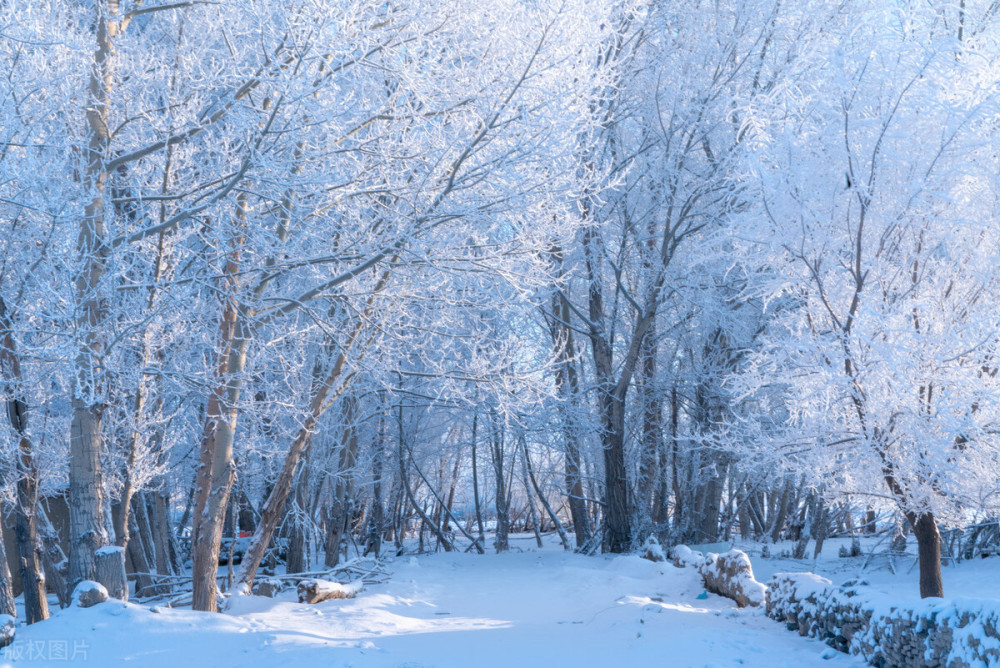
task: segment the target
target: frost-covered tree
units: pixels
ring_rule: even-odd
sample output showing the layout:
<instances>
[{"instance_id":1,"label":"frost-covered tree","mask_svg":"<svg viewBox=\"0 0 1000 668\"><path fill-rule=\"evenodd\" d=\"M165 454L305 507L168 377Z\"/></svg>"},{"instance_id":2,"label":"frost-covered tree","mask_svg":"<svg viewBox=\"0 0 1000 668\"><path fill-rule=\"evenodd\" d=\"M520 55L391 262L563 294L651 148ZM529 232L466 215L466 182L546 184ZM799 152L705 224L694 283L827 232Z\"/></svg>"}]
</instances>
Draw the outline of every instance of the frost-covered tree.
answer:
<instances>
[{"instance_id":1,"label":"frost-covered tree","mask_svg":"<svg viewBox=\"0 0 1000 668\"><path fill-rule=\"evenodd\" d=\"M845 13L829 43L809 60L814 85L783 93L783 114L773 117L761 163L770 238L765 245L779 252L780 289L788 306L770 332L770 345L754 376L759 384L788 391L782 402L791 411L788 428L812 449L799 463L847 491L869 488L876 477L910 523L919 543L921 596L942 596L939 520L961 517L961 508L973 508L995 487L997 382L994 362L998 331L990 312L996 299L997 239L993 229L998 195L993 131L997 97L989 79L989 42L957 41L931 9L872 8Z\"/></svg>"}]
</instances>

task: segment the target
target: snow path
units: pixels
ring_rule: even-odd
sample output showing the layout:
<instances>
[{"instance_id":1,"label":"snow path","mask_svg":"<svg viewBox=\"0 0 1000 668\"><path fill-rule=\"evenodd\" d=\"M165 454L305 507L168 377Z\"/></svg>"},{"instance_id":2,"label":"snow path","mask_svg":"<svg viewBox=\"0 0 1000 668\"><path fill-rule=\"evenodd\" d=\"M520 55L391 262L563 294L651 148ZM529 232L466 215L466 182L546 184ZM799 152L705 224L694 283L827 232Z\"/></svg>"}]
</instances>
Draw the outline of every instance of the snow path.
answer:
<instances>
[{"instance_id":1,"label":"snow path","mask_svg":"<svg viewBox=\"0 0 1000 668\"><path fill-rule=\"evenodd\" d=\"M63 665L76 662L99 666L135 665L150 668L313 666L387 666L413 668L429 666L790 666L861 666L857 659L837 654L818 641L801 638L754 610L737 610L729 600L713 596L697 599L703 588L694 572L633 557L583 557L549 550L484 556L444 554L398 559L389 566L394 573L390 583L371 586L356 599L300 606L287 591L277 599L244 598L228 614L216 615L180 610L151 611L141 606L111 602L86 610L59 610L48 622L18 629L18 640L0 656L4 665ZM64 647L77 661L60 660L52 653Z\"/></svg>"}]
</instances>

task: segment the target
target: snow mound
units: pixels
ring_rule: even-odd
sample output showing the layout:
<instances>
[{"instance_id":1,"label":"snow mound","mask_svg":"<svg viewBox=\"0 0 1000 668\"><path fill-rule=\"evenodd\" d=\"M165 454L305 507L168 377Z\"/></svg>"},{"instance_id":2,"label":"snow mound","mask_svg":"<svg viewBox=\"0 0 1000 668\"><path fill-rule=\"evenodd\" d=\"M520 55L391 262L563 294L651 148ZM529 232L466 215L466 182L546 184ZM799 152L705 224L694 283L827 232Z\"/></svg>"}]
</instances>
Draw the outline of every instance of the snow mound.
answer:
<instances>
[{"instance_id":1,"label":"snow mound","mask_svg":"<svg viewBox=\"0 0 1000 668\"><path fill-rule=\"evenodd\" d=\"M71 604L74 607L87 608L108 600L109 596L107 589L100 583L88 580L82 580L74 589L71 599Z\"/></svg>"}]
</instances>

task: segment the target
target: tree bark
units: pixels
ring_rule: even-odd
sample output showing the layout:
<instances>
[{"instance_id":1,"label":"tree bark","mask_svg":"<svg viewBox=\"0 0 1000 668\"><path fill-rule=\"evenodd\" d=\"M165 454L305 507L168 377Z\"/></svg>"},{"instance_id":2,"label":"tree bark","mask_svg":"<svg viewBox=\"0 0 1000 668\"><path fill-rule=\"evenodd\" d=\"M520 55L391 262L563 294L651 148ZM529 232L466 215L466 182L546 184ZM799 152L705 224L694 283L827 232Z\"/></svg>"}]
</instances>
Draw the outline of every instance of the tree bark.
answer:
<instances>
[{"instance_id":1,"label":"tree bark","mask_svg":"<svg viewBox=\"0 0 1000 668\"><path fill-rule=\"evenodd\" d=\"M356 417L356 401L349 397L344 406L345 426L338 461L338 466L334 481L333 499L327 511L327 533L325 563L330 569L339 563L342 542L345 535L350 529L350 521L353 514L353 477L357 454L357 430L354 421Z\"/></svg>"},{"instance_id":2,"label":"tree bark","mask_svg":"<svg viewBox=\"0 0 1000 668\"><path fill-rule=\"evenodd\" d=\"M171 556L171 546L174 539L169 516L169 492L162 488L154 492L153 499L153 537L156 571L162 575L171 575L177 572Z\"/></svg>"},{"instance_id":3,"label":"tree bark","mask_svg":"<svg viewBox=\"0 0 1000 668\"><path fill-rule=\"evenodd\" d=\"M551 309L553 314L549 320L549 331L557 361L556 370L556 388L561 400L562 427L565 440L565 484L571 520L573 525L577 548L583 547L590 539L591 530L584 498L583 480L581 474L580 430L576 413L580 403L578 371L576 364L576 349L572 329L569 325L572 314L570 305L561 290L553 290ZM548 253L555 269L558 281L563 281L565 273L563 252L560 247L554 246Z\"/></svg>"},{"instance_id":4,"label":"tree bark","mask_svg":"<svg viewBox=\"0 0 1000 668\"><path fill-rule=\"evenodd\" d=\"M125 548L108 546L99 550L95 556L97 577L97 581L107 589L109 596L124 601L128 601L129 591L125 570Z\"/></svg>"},{"instance_id":5,"label":"tree bark","mask_svg":"<svg viewBox=\"0 0 1000 668\"><path fill-rule=\"evenodd\" d=\"M22 373L13 334L13 324L4 300L0 296L0 376L10 389L11 397L7 402L7 412L9 421L18 438L16 496L13 512L15 517L15 531L18 553L17 561L22 579L26 622L30 624L47 619L49 615L45 589L46 585L41 563L40 544L38 539L35 520L38 502L38 489L39 475L34 463L32 443L28 435L28 416L26 399L22 385Z\"/></svg>"},{"instance_id":6,"label":"tree bark","mask_svg":"<svg viewBox=\"0 0 1000 668\"><path fill-rule=\"evenodd\" d=\"M16 605L13 593L12 580L3 540L0 540L0 614L5 614L15 618L17 617Z\"/></svg>"},{"instance_id":7,"label":"tree bark","mask_svg":"<svg viewBox=\"0 0 1000 668\"><path fill-rule=\"evenodd\" d=\"M65 608L70 604L71 592L66 582L68 560L59 543L59 535L48 518L45 508L42 503L37 503L36 508L36 520L38 532L41 539L42 551L41 555L46 580L51 588L55 591L60 603L60 607Z\"/></svg>"},{"instance_id":8,"label":"tree bark","mask_svg":"<svg viewBox=\"0 0 1000 668\"><path fill-rule=\"evenodd\" d=\"M537 481L531 461L530 457L527 450L526 442L522 441L524 448L523 457L528 477L537 496L555 526L564 549L569 550L569 545L564 527L559 519L557 514L552 508L542 491Z\"/></svg>"},{"instance_id":9,"label":"tree bark","mask_svg":"<svg viewBox=\"0 0 1000 668\"><path fill-rule=\"evenodd\" d=\"M81 266L75 278L76 326L81 338L76 342L75 371L72 404L69 475L70 511L70 545L68 585L71 589L82 580L96 578L95 550L107 544L107 530L104 524L101 455L103 448L102 420L104 409L100 395L103 369L101 365L104 349L102 328L106 319L106 307L100 295L108 252L105 224L106 157L110 152L110 97L113 84L114 40L120 31L119 0L99 0L95 5L95 46L88 83L89 100L86 113L87 139L86 161L81 180L87 198L76 244Z\"/></svg>"},{"instance_id":10,"label":"tree bark","mask_svg":"<svg viewBox=\"0 0 1000 668\"><path fill-rule=\"evenodd\" d=\"M155 593L155 589L152 588L153 580L147 573L151 572L150 563L148 557L148 551L141 531L138 527L138 518L131 513L129 522L136 530L135 534L126 543L125 547L126 553L138 575L136 575L136 595Z\"/></svg>"},{"instance_id":11,"label":"tree bark","mask_svg":"<svg viewBox=\"0 0 1000 668\"><path fill-rule=\"evenodd\" d=\"M526 441L522 435L519 439L522 446L522 485L524 489L526 501L528 506L529 516L532 523L534 533L537 547L542 549L543 543L540 530L542 530L538 512L532 498L531 489L529 486L529 473Z\"/></svg>"},{"instance_id":12,"label":"tree bark","mask_svg":"<svg viewBox=\"0 0 1000 668\"><path fill-rule=\"evenodd\" d=\"M935 517L932 513L927 512L918 516L913 514L907 515L912 527L918 544L919 578L920 594L921 598L935 597L943 598L943 582L941 570L941 540Z\"/></svg>"},{"instance_id":13,"label":"tree bark","mask_svg":"<svg viewBox=\"0 0 1000 668\"><path fill-rule=\"evenodd\" d=\"M510 548L508 539L510 526L509 497L508 488L506 484L504 454L504 437L494 418L491 422L491 451L495 482L496 498L495 502L496 518L495 549L497 553L505 552Z\"/></svg>"},{"instance_id":14,"label":"tree bark","mask_svg":"<svg viewBox=\"0 0 1000 668\"><path fill-rule=\"evenodd\" d=\"M242 377L251 333L246 314L241 312L238 290L243 230L246 224L246 196L240 196L235 216L236 228L230 236L230 244L222 274L221 294L224 303L219 329L217 361L215 376L217 383L208 400L197 474L192 535L193 579L192 610L217 612L217 575L223 528L235 474L233 458L233 442L243 381Z\"/></svg>"},{"instance_id":15,"label":"tree bark","mask_svg":"<svg viewBox=\"0 0 1000 668\"><path fill-rule=\"evenodd\" d=\"M291 527L289 532L288 547L286 559L286 572L290 574L308 571L307 544L308 537L309 507L308 493L309 481L309 454L312 448L307 448L302 457L292 495L290 512L286 512L286 521L290 521ZM256 527L260 529L260 522Z\"/></svg>"},{"instance_id":16,"label":"tree bark","mask_svg":"<svg viewBox=\"0 0 1000 668\"><path fill-rule=\"evenodd\" d=\"M477 437L478 413L473 414L472 432L471 436L472 442L472 465L473 485L474 503L478 532L478 539L481 545L485 546L484 525L481 504L479 489L477 459Z\"/></svg>"},{"instance_id":17,"label":"tree bark","mask_svg":"<svg viewBox=\"0 0 1000 668\"><path fill-rule=\"evenodd\" d=\"M384 418L379 420L378 431L378 441L372 462L373 488L372 508L369 517L365 555L372 554L379 558L385 527L385 513L383 495L384 444L383 442Z\"/></svg>"},{"instance_id":18,"label":"tree bark","mask_svg":"<svg viewBox=\"0 0 1000 668\"><path fill-rule=\"evenodd\" d=\"M631 550L631 515L628 492L627 468L625 460L624 425L625 411L624 400L608 390L601 390L601 409L603 450L605 471L604 546L605 551L613 553L623 553Z\"/></svg>"}]
</instances>

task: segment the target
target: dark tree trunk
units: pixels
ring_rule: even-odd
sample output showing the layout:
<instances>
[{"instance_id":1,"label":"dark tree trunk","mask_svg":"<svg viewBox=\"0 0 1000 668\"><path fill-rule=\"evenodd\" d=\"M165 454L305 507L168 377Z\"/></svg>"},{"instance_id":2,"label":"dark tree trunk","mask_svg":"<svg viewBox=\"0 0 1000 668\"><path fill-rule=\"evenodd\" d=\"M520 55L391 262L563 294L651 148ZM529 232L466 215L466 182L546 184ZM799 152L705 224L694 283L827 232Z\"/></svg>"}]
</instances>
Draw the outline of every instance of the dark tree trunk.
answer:
<instances>
[{"instance_id":1,"label":"dark tree trunk","mask_svg":"<svg viewBox=\"0 0 1000 668\"><path fill-rule=\"evenodd\" d=\"M571 519L578 549L590 540L591 530L584 498L583 482L581 472L580 431L576 412L579 408L579 385L573 329L567 325L572 317L571 305L558 288L552 295L552 317L549 323L549 332L558 362L556 369L556 386L561 400L562 428L566 443L565 460L565 483ZM553 247L550 251L550 256L560 280L563 273L563 253L561 248Z\"/></svg>"},{"instance_id":2,"label":"dark tree trunk","mask_svg":"<svg viewBox=\"0 0 1000 668\"><path fill-rule=\"evenodd\" d=\"M338 470L334 484L334 498L328 510L327 521L327 534L325 564L332 568L339 563L341 546L350 527L353 510L353 474L357 453L357 434L354 424L355 406L352 400L345 401L345 419L346 423L343 440L338 461Z\"/></svg>"},{"instance_id":3,"label":"dark tree trunk","mask_svg":"<svg viewBox=\"0 0 1000 668\"><path fill-rule=\"evenodd\" d=\"M46 581L56 594L59 599L60 606L64 608L70 604L70 593L66 582L67 572L67 561L66 556L60 545L59 536L48 517L44 504L40 503L36 507L36 516L38 532L42 543L42 559Z\"/></svg>"},{"instance_id":4,"label":"dark tree trunk","mask_svg":"<svg viewBox=\"0 0 1000 668\"><path fill-rule=\"evenodd\" d=\"M170 500L169 493L164 489L160 489L153 494L153 544L155 555L156 572L163 575L171 575L177 572L171 550L174 539L174 535L171 529L170 517Z\"/></svg>"},{"instance_id":5,"label":"dark tree trunk","mask_svg":"<svg viewBox=\"0 0 1000 668\"><path fill-rule=\"evenodd\" d=\"M153 580L147 573L151 572L150 563L147 558L148 552L144 545L144 540L136 522L137 518L135 513L130 513L129 522L135 532L126 542L125 550L136 572L136 595L139 596L148 593L153 593L157 590L152 588Z\"/></svg>"},{"instance_id":6,"label":"dark tree trunk","mask_svg":"<svg viewBox=\"0 0 1000 668\"><path fill-rule=\"evenodd\" d=\"M628 486L624 439L624 401L611 392L603 391L601 397L602 429L603 450L605 469L604 550L613 553L625 553L631 549L631 515L628 494Z\"/></svg>"},{"instance_id":7,"label":"dark tree trunk","mask_svg":"<svg viewBox=\"0 0 1000 668\"><path fill-rule=\"evenodd\" d=\"M643 349L639 377L640 381L643 416L638 488L638 498L636 502L636 510L639 518L655 520L656 513L652 506L655 484L658 478L658 455L662 448L663 433L662 416L662 403L656 383L658 344L656 340L655 322L650 328L643 343Z\"/></svg>"},{"instance_id":8,"label":"dark tree trunk","mask_svg":"<svg viewBox=\"0 0 1000 668\"><path fill-rule=\"evenodd\" d=\"M2 379L10 386L13 396L7 403L8 419L18 437L17 466L17 501L14 505L15 531L18 553L17 561L22 579L24 594L25 617L29 624L49 618L45 591L45 578L43 574L35 519L38 505L38 472L34 463L32 443L27 434L28 422L27 405L21 385L21 370L13 336L12 323L4 301L0 297L0 366L2 370ZM5 554L3 569L8 568ZM8 576L7 587L11 583Z\"/></svg>"},{"instance_id":9,"label":"dark tree trunk","mask_svg":"<svg viewBox=\"0 0 1000 668\"><path fill-rule=\"evenodd\" d=\"M920 598L936 597L943 598L943 584L941 568L941 540L934 514L929 512L918 516L910 515L909 519L917 539L918 549Z\"/></svg>"},{"instance_id":10,"label":"dark tree trunk","mask_svg":"<svg viewBox=\"0 0 1000 668\"><path fill-rule=\"evenodd\" d=\"M510 526L509 497L505 474L504 447L504 435L494 419L492 424L491 445L492 462L494 471L496 494L495 506L497 527L495 537L495 548L497 553L504 552L510 548L508 538Z\"/></svg>"},{"instance_id":11,"label":"dark tree trunk","mask_svg":"<svg viewBox=\"0 0 1000 668\"><path fill-rule=\"evenodd\" d=\"M877 532L876 523L877 516L875 510L872 508L868 508L865 513L864 518L864 534L873 535Z\"/></svg>"},{"instance_id":12,"label":"dark tree trunk","mask_svg":"<svg viewBox=\"0 0 1000 668\"><path fill-rule=\"evenodd\" d=\"M482 547L485 546L484 526L480 499L477 465L477 436L478 414L474 414L472 428L472 466L473 484L474 502L478 532L478 539Z\"/></svg>"},{"instance_id":13,"label":"dark tree trunk","mask_svg":"<svg viewBox=\"0 0 1000 668\"><path fill-rule=\"evenodd\" d=\"M286 573L300 573L308 570L306 554L307 527L308 517L307 503L308 487L308 464L305 456L300 465L292 497L288 503L288 510L286 517L290 524L286 562Z\"/></svg>"},{"instance_id":14,"label":"dark tree trunk","mask_svg":"<svg viewBox=\"0 0 1000 668\"><path fill-rule=\"evenodd\" d=\"M786 520L789 508L789 502L791 494L791 481L786 481L782 491L775 505L770 532L770 537L772 542L777 542L779 539Z\"/></svg>"},{"instance_id":15,"label":"dark tree trunk","mask_svg":"<svg viewBox=\"0 0 1000 668\"><path fill-rule=\"evenodd\" d=\"M459 450L455 455L455 460L451 477L449 491L444 510L446 511L443 523L443 531L448 532L451 530L450 521L458 479L459 468L461 460L461 451Z\"/></svg>"},{"instance_id":16,"label":"dark tree trunk","mask_svg":"<svg viewBox=\"0 0 1000 668\"><path fill-rule=\"evenodd\" d=\"M0 540L0 614L4 614L16 618L17 616L15 600L13 594L12 579L4 546L2 540Z\"/></svg>"},{"instance_id":17,"label":"dark tree trunk","mask_svg":"<svg viewBox=\"0 0 1000 668\"><path fill-rule=\"evenodd\" d=\"M378 427L378 441L372 464L373 484L373 495L371 512L369 516L366 546L364 555L373 554L377 557L381 554L381 545L385 528L383 492L384 442L384 420L381 420Z\"/></svg>"}]
</instances>

